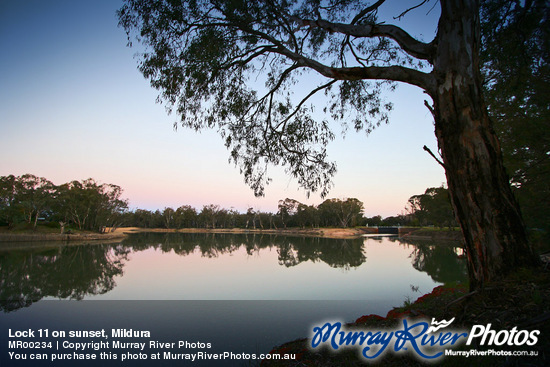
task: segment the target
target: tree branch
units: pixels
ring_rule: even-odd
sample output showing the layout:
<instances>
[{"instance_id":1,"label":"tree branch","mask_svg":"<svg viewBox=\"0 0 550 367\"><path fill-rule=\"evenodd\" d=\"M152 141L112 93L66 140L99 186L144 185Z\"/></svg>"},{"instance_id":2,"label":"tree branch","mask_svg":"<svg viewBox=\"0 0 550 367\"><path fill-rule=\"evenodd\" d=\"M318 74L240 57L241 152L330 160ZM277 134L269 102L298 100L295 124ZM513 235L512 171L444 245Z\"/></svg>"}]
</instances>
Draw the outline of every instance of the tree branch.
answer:
<instances>
[{"instance_id":1,"label":"tree branch","mask_svg":"<svg viewBox=\"0 0 550 367\"><path fill-rule=\"evenodd\" d=\"M247 25L240 24L234 26L247 33L253 34L269 42L273 43L274 47L268 51L285 56L294 61L299 66L311 68L327 78L343 80L383 79L406 83L417 86L423 89L431 95L435 94L435 79L432 73L425 73L417 70L395 65L389 66L356 67L340 68L330 67L310 58L292 51L286 47L283 43L273 37L263 32L252 28ZM392 28L400 29L397 26ZM417 41L416 42L427 45Z\"/></svg>"},{"instance_id":2,"label":"tree branch","mask_svg":"<svg viewBox=\"0 0 550 367\"><path fill-rule=\"evenodd\" d=\"M430 154L445 170L446 168L446 167L444 163L434 155L432 151L425 145L423 146L423 150L424 150Z\"/></svg>"},{"instance_id":3,"label":"tree branch","mask_svg":"<svg viewBox=\"0 0 550 367\"><path fill-rule=\"evenodd\" d=\"M342 80L382 79L402 82L414 85L426 90L432 96L435 88L435 80L433 75L401 66L390 66L380 67L376 66L366 67L360 67L338 68L327 66L317 61L295 53L284 47L279 46L272 51L285 56L295 61L297 65L311 68L327 78Z\"/></svg>"},{"instance_id":4,"label":"tree branch","mask_svg":"<svg viewBox=\"0 0 550 367\"><path fill-rule=\"evenodd\" d=\"M277 129L282 125L286 125L289 120L295 115L296 115L299 110L304 103L315 94L321 90L323 90L329 87L336 82L336 80L332 80L314 89L306 96L300 101L292 113L291 113L282 121L274 128Z\"/></svg>"},{"instance_id":5,"label":"tree branch","mask_svg":"<svg viewBox=\"0 0 550 367\"><path fill-rule=\"evenodd\" d=\"M393 18L396 19L400 19L404 16L409 12L421 6L427 2L429 0L423 0L423 1L415 6L412 7L407 9L408 10L403 11L399 16Z\"/></svg>"},{"instance_id":6,"label":"tree branch","mask_svg":"<svg viewBox=\"0 0 550 367\"><path fill-rule=\"evenodd\" d=\"M428 109L434 118L435 120L435 112L434 108L430 105L428 101L424 100L424 104Z\"/></svg>"},{"instance_id":7,"label":"tree branch","mask_svg":"<svg viewBox=\"0 0 550 367\"><path fill-rule=\"evenodd\" d=\"M379 1L372 5L364 9L359 13L355 16L351 23L351 24L355 24L363 17L367 14L378 9L385 1L386 0L379 0Z\"/></svg>"},{"instance_id":8,"label":"tree branch","mask_svg":"<svg viewBox=\"0 0 550 367\"><path fill-rule=\"evenodd\" d=\"M411 36L405 31L399 27L392 25L379 24L371 25L361 25L338 23L333 23L322 19L316 20L309 20L296 17L289 18L303 27L321 28L331 32L335 32L350 36L361 38L386 37L391 39L397 42L405 52L414 57L432 62L434 51L433 43L425 43L417 40Z\"/></svg>"}]
</instances>

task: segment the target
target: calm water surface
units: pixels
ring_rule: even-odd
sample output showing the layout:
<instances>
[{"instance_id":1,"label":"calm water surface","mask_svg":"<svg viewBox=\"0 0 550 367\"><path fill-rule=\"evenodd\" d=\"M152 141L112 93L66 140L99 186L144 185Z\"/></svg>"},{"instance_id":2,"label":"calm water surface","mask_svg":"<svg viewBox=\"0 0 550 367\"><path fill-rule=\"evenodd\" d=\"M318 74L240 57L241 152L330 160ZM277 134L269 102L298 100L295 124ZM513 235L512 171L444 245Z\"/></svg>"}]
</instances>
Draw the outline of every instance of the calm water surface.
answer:
<instances>
[{"instance_id":1,"label":"calm water surface","mask_svg":"<svg viewBox=\"0 0 550 367\"><path fill-rule=\"evenodd\" d=\"M307 336L312 326L326 320L352 321L361 315L374 313L384 315L393 307L402 305L405 300L413 300L445 282L466 281L465 261L459 257L460 249L448 245L436 246L429 242L406 243L396 238L384 237L347 240L266 235L206 234L149 234L132 235L119 244L70 245L34 244L32 249L20 244L2 244L13 249L0 251L0 302L2 323L16 327L53 327L70 329L90 327L152 329L158 339L172 340L180 338L183 331L194 339L211 341L216 346L238 350L267 351L273 346L294 338Z\"/></svg>"}]
</instances>

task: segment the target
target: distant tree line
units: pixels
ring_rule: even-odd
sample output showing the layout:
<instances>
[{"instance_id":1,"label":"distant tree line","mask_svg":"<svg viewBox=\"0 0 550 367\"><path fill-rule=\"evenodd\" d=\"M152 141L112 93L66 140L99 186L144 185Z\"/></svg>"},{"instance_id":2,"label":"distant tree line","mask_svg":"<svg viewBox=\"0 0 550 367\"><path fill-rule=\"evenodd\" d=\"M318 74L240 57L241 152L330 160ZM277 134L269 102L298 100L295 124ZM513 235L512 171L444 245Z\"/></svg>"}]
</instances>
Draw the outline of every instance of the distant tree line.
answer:
<instances>
[{"instance_id":1,"label":"distant tree line","mask_svg":"<svg viewBox=\"0 0 550 367\"><path fill-rule=\"evenodd\" d=\"M45 178L29 174L19 176L0 176L0 225L13 228L20 224L35 229L39 221L61 230L70 229L99 231L120 226L134 226L144 228L164 228L168 229L197 228L217 229L222 228L266 229L373 226L418 226L457 227L448 191L444 186L428 188L423 194L414 195L409 198L404 214L384 218L380 216L364 217L364 204L356 198L327 199L318 205L308 205L291 198L278 201L277 213L265 212L249 207L243 214L232 208L226 209L214 204L205 205L199 210L189 205L183 205L177 208L166 207L162 210L128 209L128 201L122 198L122 190L120 186L100 183L91 178L80 181L73 181L60 185L55 185Z\"/></svg>"},{"instance_id":2,"label":"distant tree line","mask_svg":"<svg viewBox=\"0 0 550 367\"><path fill-rule=\"evenodd\" d=\"M152 211L140 209L125 214L125 225L147 228L237 228L260 229L272 229L292 227L308 228L321 227L351 227L365 224L363 213L364 207L362 202L355 198L341 199L328 199L317 206L303 204L296 200L287 198L278 202L278 209L277 213L263 212L250 207L244 214L232 209L226 209L213 204L203 206L200 211L188 205L184 205L176 209L168 207L163 210Z\"/></svg>"},{"instance_id":3,"label":"distant tree line","mask_svg":"<svg viewBox=\"0 0 550 367\"><path fill-rule=\"evenodd\" d=\"M384 219L380 216L369 218L363 216L364 204L356 198L336 199L327 199L317 206L304 204L294 199L287 198L279 201L277 213L265 212L249 208L244 214L233 209L226 209L214 204L205 205L199 210L189 205L183 205L175 209L170 207L153 211L142 209L128 210L128 201L122 198L122 188L116 185L100 183L91 178L80 181L73 181L57 186L47 179L30 174L18 175L0 176L0 226L7 226L10 230L24 223L28 228L35 228L40 221L52 227L60 228L61 232L70 229L104 231L106 227L133 226L145 228L167 228L171 229L188 228L231 228L272 229L292 227L306 228L325 227L347 227L403 224L404 216L390 217Z\"/></svg>"},{"instance_id":4,"label":"distant tree line","mask_svg":"<svg viewBox=\"0 0 550 367\"><path fill-rule=\"evenodd\" d=\"M25 174L21 176L0 176L0 224L12 228L21 223L27 223L28 227L36 228L38 222L43 221L59 226L62 232L69 225L80 230L102 231L107 227L115 227L121 225L128 208L128 201L121 198L122 190L119 186L111 184L101 184L91 178L80 181L73 181L59 185L55 185L44 177L40 177L30 174Z\"/></svg>"},{"instance_id":5,"label":"distant tree line","mask_svg":"<svg viewBox=\"0 0 550 367\"><path fill-rule=\"evenodd\" d=\"M213 204L203 206L200 211L189 205L184 205L176 209L170 207L154 211L139 209L124 214L124 225L146 228L165 228L169 229L190 228L207 228L211 229L220 228L269 229L336 227L344 228L362 226L383 226L420 225L410 213L383 218L379 215L371 217L364 217L364 204L355 198L336 199L338 198L327 199L318 205L308 205L291 198L287 198L278 202L278 209L275 213L256 210L250 207L244 214L233 209L225 209ZM424 224L429 225L433 224L431 220L425 220ZM423 211L428 212L434 209L426 207Z\"/></svg>"}]
</instances>

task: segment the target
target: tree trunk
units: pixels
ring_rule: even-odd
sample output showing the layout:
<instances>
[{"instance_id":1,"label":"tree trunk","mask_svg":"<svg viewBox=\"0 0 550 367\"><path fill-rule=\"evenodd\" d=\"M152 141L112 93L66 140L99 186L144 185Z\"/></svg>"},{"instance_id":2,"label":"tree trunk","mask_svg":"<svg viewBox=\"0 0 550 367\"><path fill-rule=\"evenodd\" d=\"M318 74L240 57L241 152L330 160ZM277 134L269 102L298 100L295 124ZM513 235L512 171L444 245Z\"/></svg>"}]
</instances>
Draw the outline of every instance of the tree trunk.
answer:
<instances>
[{"instance_id":1,"label":"tree trunk","mask_svg":"<svg viewBox=\"0 0 550 367\"><path fill-rule=\"evenodd\" d=\"M441 0L442 13L438 27L437 48L434 65L436 87L432 94L434 105L435 131L445 167L447 181L455 213L463 233L468 261L470 289L481 288L485 282L500 278L514 268L537 265L538 259L528 242L526 232L517 202L511 190L508 177L504 169L500 145L491 124L482 95L482 84L479 66L479 45L480 39L478 2L473 0Z\"/></svg>"},{"instance_id":2,"label":"tree trunk","mask_svg":"<svg viewBox=\"0 0 550 367\"><path fill-rule=\"evenodd\" d=\"M36 213L35 219L33 225L33 229L36 229L39 216L40 212L40 210L37 210Z\"/></svg>"}]
</instances>

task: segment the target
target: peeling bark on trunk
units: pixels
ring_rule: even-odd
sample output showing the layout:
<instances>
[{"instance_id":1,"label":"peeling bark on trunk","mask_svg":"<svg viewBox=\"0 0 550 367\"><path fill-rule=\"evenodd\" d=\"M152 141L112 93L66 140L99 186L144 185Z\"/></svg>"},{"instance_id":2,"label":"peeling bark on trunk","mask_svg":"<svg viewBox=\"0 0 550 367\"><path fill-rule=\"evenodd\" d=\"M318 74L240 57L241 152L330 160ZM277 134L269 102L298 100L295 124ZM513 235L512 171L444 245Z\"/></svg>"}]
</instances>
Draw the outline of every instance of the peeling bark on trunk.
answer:
<instances>
[{"instance_id":1,"label":"peeling bark on trunk","mask_svg":"<svg viewBox=\"0 0 550 367\"><path fill-rule=\"evenodd\" d=\"M478 51L480 39L478 2L473 0L443 0L437 38L437 52L434 64L434 74L436 78L436 89L430 93L434 101L435 132L444 162L447 180L456 216L464 236L469 268L470 288L477 289L486 282L498 278L516 267L537 265L538 259L529 245L519 207L509 185L509 180L504 168L499 143L492 126L483 100Z\"/></svg>"}]
</instances>

